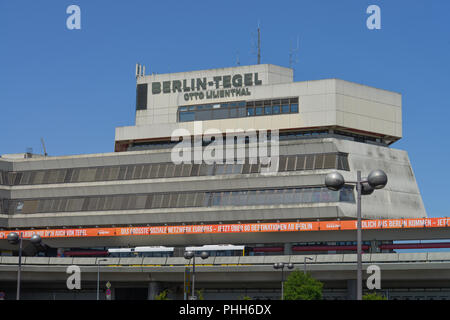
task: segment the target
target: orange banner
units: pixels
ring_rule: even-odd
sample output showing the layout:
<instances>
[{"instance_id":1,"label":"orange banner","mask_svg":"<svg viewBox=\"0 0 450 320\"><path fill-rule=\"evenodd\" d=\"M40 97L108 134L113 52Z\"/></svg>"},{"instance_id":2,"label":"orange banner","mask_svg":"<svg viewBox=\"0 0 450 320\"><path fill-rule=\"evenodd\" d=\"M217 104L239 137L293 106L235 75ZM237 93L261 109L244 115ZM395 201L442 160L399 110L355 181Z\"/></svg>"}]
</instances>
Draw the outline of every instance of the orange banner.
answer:
<instances>
[{"instance_id":1,"label":"orange banner","mask_svg":"<svg viewBox=\"0 0 450 320\"><path fill-rule=\"evenodd\" d=\"M0 239L6 239L9 232L21 232L24 239L30 238L34 234L38 234L43 238L58 238L65 237L69 238L90 237L100 237L123 236L157 235L198 234L245 233L268 232L292 232L311 231L356 230L357 226L357 220L347 220L343 221L283 222L275 223L229 224L195 225L162 226L140 227L96 228L56 229L30 230L18 230L0 231ZM362 220L362 230L418 228L445 228L450 226L450 218L424 218L422 219L395 219L373 220Z\"/></svg>"}]
</instances>

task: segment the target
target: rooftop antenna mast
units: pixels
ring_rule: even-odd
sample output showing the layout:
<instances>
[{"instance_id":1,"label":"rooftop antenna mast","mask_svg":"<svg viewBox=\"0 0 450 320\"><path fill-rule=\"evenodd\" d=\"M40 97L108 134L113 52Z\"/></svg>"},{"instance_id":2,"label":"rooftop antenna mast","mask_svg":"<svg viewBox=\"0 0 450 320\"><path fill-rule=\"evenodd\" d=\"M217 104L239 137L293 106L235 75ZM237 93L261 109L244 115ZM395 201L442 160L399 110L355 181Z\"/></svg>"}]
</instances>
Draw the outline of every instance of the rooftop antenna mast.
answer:
<instances>
[{"instance_id":1,"label":"rooftop antenna mast","mask_svg":"<svg viewBox=\"0 0 450 320\"><path fill-rule=\"evenodd\" d=\"M145 66L140 64L141 63L137 63L136 66L135 77L137 78L146 76L145 75Z\"/></svg>"},{"instance_id":2,"label":"rooftop antenna mast","mask_svg":"<svg viewBox=\"0 0 450 320\"><path fill-rule=\"evenodd\" d=\"M256 39L255 38L254 39L255 35L252 31L251 35L252 39L252 49L251 53L257 55L257 64L260 64L261 62L261 39L260 24L258 20L258 25Z\"/></svg>"},{"instance_id":3,"label":"rooftop antenna mast","mask_svg":"<svg viewBox=\"0 0 450 320\"><path fill-rule=\"evenodd\" d=\"M257 48L257 64L260 64L261 62L261 45L260 28L260 24L258 20L258 26L257 33L258 31Z\"/></svg>"},{"instance_id":4,"label":"rooftop antenna mast","mask_svg":"<svg viewBox=\"0 0 450 320\"><path fill-rule=\"evenodd\" d=\"M48 155L46 151L45 142L44 144L44 140L41 136L41 143L43 147L44 155L46 158Z\"/></svg>"},{"instance_id":5,"label":"rooftop antenna mast","mask_svg":"<svg viewBox=\"0 0 450 320\"><path fill-rule=\"evenodd\" d=\"M295 48L292 48L292 43L289 53L289 68L294 69L294 65L298 63L298 59L297 54L299 50L299 38L297 35L297 43Z\"/></svg>"}]
</instances>

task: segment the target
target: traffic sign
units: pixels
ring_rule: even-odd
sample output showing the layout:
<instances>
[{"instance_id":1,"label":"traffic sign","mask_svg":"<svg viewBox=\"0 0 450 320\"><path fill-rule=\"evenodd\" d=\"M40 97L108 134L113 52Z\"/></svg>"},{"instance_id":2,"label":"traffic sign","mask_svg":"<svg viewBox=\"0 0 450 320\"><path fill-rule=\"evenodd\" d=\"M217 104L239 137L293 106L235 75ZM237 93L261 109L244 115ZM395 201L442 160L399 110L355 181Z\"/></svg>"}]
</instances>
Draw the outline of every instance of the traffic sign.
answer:
<instances>
[{"instance_id":1,"label":"traffic sign","mask_svg":"<svg viewBox=\"0 0 450 320\"><path fill-rule=\"evenodd\" d=\"M112 296L111 295L111 289L108 288L105 293L106 295L106 300L111 300Z\"/></svg>"},{"instance_id":2,"label":"traffic sign","mask_svg":"<svg viewBox=\"0 0 450 320\"><path fill-rule=\"evenodd\" d=\"M106 288L109 289L111 287L111 283L108 281L106 284Z\"/></svg>"}]
</instances>

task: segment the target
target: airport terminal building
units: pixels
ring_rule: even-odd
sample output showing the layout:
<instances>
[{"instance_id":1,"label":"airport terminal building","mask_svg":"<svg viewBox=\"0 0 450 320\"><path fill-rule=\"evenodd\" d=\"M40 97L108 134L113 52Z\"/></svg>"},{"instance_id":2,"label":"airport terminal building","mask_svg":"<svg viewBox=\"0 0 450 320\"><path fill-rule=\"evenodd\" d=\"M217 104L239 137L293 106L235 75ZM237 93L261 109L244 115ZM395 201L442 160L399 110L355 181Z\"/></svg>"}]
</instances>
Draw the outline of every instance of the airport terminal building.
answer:
<instances>
[{"instance_id":1,"label":"airport terminal building","mask_svg":"<svg viewBox=\"0 0 450 320\"><path fill-rule=\"evenodd\" d=\"M138 71L136 77L136 120L134 126L116 128L114 153L50 157L16 157L5 155L0 158L0 227L4 230L44 230L49 229L163 227L197 225L255 224L293 222L351 221L356 218L356 192L353 185L347 185L339 191L329 191L324 184L325 174L338 170L346 180L355 180L357 169L365 176L374 169L382 169L389 177L388 185L363 199L363 219L421 219L427 216L407 152L390 146L402 137L402 94L338 79L293 82L293 69L267 64L254 65L166 74L145 75ZM281 255L292 256L315 252L293 249L311 244L339 245L341 240L331 238L323 240L308 233L285 235L254 232L250 234L183 233L175 235L108 237L43 239L59 253L76 248L147 246L171 246L175 248L174 257L180 256L180 250L187 246L230 244L246 246L246 254L268 256ZM377 245L393 242L373 238L376 243L369 244L371 253L392 252L380 250ZM270 162L262 161L260 150L263 143L267 146ZM14 250L3 243L2 250ZM338 249L328 249L332 253L343 253Z\"/></svg>"}]
</instances>

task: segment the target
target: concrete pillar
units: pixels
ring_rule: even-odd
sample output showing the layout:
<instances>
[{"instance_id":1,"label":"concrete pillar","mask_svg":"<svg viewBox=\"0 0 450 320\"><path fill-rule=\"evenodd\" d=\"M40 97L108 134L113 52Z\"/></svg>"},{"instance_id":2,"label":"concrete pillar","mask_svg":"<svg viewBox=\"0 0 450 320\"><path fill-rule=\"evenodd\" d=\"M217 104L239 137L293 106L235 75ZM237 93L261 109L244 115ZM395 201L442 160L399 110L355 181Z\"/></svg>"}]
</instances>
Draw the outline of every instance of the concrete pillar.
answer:
<instances>
[{"instance_id":1,"label":"concrete pillar","mask_svg":"<svg viewBox=\"0 0 450 320\"><path fill-rule=\"evenodd\" d=\"M284 255L292 255L292 244L290 243L285 243L284 246Z\"/></svg>"},{"instance_id":2,"label":"concrete pillar","mask_svg":"<svg viewBox=\"0 0 450 320\"><path fill-rule=\"evenodd\" d=\"M347 300L356 300L356 279L350 279L348 280L347 281Z\"/></svg>"},{"instance_id":3,"label":"concrete pillar","mask_svg":"<svg viewBox=\"0 0 450 320\"><path fill-rule=\"evenodd\" d=\"M153 281L149 283L148 290L148 300L155 300L155 296L159 294L161 289L161 284L162 283Z\"/></svg>"}]
</instances>

